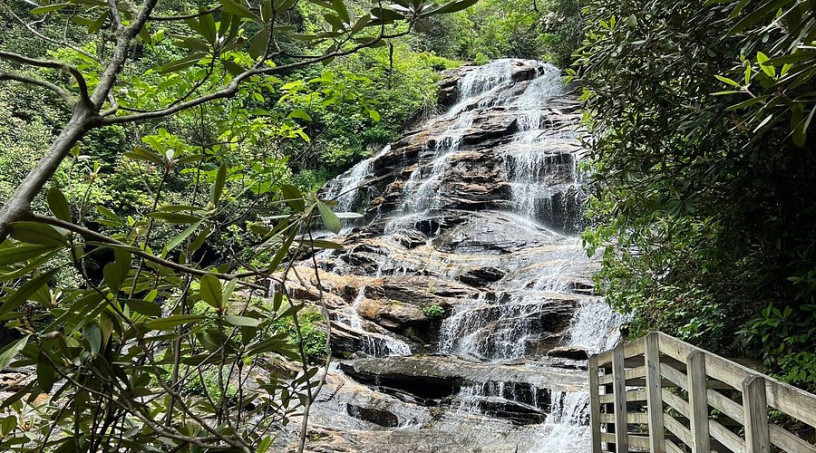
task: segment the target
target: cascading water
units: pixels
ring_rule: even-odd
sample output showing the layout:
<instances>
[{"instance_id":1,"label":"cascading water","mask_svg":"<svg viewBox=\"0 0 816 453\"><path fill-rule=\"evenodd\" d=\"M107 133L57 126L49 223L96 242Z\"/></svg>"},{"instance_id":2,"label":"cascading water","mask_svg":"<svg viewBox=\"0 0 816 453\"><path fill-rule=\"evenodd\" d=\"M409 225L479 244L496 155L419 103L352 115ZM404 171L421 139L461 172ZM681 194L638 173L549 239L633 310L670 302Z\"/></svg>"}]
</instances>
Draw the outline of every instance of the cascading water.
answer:
<instances>
[{"instance_id":1,"label":"cascading water","mask_svg":"<svg viewBox=\"0 0 816 453\"><path fill-rule=\"evenodd\" d=\"M335 199L339 202L335 209L337 212L353 212L358 208L363 200L363 194L367 189L364 185L366 179L370 177L374 161L389 152L391 148L390 145L384 147L381 151L373 156L362 161L357 164L345 173L329 182L325 189L325 198L330 199Z\"/></svg>"},{"instance_id":2,"label":"cascading water","mask_svg":"<svg viewBox=\"0 0 816 453\"><path fill-rule=\"evenodd\" d=\"M324 193L339 200L338 210L361 212L369 198L364 226L359 221L345 242L350 251L333 255L324 268L363 282L343 293L348 306L336 309L333 322L359 334L361 351L366 358L343 363L333 376L341 380L358 379L370 386L365 396L335 387L334 402L315 406L316 423L337 424L338 413L368 422L339 423L354 432L343 437L355 440L349 451L459 451L468 445L486 451L576 453L588 450L587 400L580 360L554 354L559 348L592 353L614 345L619 336L615 327L622 322L592 290L591 275L598 263L587 257L576 234L580 227L582 197L577 103L567 95L558 69L545 63L517 60L501 60L466 70L455 85L458 96L446 112L330 183ZM357 190L366 180L388 179L373 189ZM369 438L366 429L382 434L385 425L388 435ZM416 444L400 449L391 444L405 441ZM431 314L443 310L442 319L431 322Z\"/></svg>"}]
</instances>

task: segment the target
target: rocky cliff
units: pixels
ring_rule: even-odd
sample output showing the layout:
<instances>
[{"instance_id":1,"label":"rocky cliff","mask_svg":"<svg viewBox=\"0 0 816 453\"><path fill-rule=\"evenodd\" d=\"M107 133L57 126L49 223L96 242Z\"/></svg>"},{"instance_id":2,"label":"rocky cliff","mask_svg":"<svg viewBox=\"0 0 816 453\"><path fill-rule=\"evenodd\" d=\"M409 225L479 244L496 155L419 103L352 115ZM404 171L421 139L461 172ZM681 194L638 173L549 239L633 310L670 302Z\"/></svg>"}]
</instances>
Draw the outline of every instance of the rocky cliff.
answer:
<instances>
[{"instance_id":1,"label":"rocky cliff","mask_svg":"<svg viewBox=\"0 0 816 453\"><path fill-rule=\"evenodd\" d=\"M580 228L582 194L578 162L580 158L578 102L563 85L558 69L535 61L501 60L479 67L467 66L448 75L441 87L441 103L447 111L405 134L401 139L328 184L325 195L339 200L338 210L360 212L365 217L342 231L343 251L320 253L316 258L320 279L316 278L310 262L303 262L290 283L295 296L316 301L323 292L332 317L332 354L338 358L312 415L311 451L417 452L422 451L586 451L583 360L588 352L614 340L614 319L592 289L590 276L598 263L586 257L575 234Z\"/></svg>"}]
</instances>

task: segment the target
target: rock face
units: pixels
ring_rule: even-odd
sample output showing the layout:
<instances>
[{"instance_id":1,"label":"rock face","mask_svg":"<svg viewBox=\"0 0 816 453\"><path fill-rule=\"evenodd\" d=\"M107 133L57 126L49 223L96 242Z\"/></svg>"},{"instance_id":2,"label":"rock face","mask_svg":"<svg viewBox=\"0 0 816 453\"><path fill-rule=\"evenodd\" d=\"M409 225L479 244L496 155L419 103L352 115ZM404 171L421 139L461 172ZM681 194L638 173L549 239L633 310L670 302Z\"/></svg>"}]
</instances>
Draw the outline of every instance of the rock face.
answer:
<instances>
[{"instance_id":1,"label":"rock face","mask_svg":"<svg viewBox=\"0 0 816 453\"><path fill-rule=\"evenodd\" d=\"M449 109L328 184L323 196L338 199L338 210L361 212L365 218L346 226L339 239L346 250L319 252L316 271L306 261L296 268L302 278L289 286L300 299L317 300L323 291L332 319L332 352L342 363L331 373L311 420L314 432L311 451L509 451L587 451L583 358L608 342L614 320L589 316L589 323L579 315L602 303L592 291L591 275L598 263L587 258L575 233L580 230L582 195L577 163L580 158L578 102L561 83L560 71L549 65L525 60L501 60L481 67L469 66L449 73L441 85L441 103ZM320 289L317 279L305 277L320 272Z\"/></svg>"}]
</instances>

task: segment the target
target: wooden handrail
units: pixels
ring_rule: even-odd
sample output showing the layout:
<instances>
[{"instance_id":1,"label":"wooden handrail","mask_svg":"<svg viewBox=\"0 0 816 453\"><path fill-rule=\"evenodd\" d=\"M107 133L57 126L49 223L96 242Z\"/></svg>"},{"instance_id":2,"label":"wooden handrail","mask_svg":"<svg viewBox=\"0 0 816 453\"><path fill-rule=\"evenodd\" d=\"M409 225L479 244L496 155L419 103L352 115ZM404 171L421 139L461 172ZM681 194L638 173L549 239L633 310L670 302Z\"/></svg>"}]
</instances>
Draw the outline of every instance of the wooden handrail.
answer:
<instances>
[{"instance_id":1,"label":"wooden handrail","mask_svg":"<svg viewBox=\"0 0 816 453\"><path fill-rule=\"evenodd\" d=\"M654 332L639 340L619 345L615 349L591 356L588 361L590 393L590 419L593 453L647 451L654 453L707 453L711 452L770 453L771 449L793 453L816 453L816 443L804 439L780 426L769 422L768 411L774 409L816 430L816 396L741 365L662 333Z\"/></svg>"}]
</instances>

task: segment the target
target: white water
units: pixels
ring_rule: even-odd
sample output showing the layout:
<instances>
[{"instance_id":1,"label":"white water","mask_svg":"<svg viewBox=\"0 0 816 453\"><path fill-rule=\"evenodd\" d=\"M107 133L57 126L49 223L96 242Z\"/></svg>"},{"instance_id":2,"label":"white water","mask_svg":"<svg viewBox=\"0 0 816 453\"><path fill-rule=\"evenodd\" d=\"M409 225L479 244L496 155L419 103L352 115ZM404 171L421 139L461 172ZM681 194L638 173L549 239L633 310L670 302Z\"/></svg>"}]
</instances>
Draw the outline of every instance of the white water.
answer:
<instances>
[{"instance_id":1,"label":"white water","mask_svg":"<svg viewBox=\"0 0 816 453\"><path fill-rule=\"evenodd\" d=\"M592 299L583 303L571 322L569 345L583 348L590 353L598 353L613 348L620 339L619 326L629 321L630 317L616 313L603 299Z\"/></svg>"},{"instance_id":2,"label":"white water","mask_svg":"<svg viewBox=\"0 0 816 453\"><path fill-rule=\"evenodd\" d=\"M334 209L338 212L354 212L360 203L363 193L366 189L363 184L372 174L374 162L391 150L391 146L387 145L379 152L373 156L360 162L343 174L332 180L327 184L324 198L329 199L337 198L338 204Z\"/></svg>"},{"instance_id":3,"label":"white water","mask_svg":"<svg viewBox=\"0 0 816 453\"><path fill-rule=\"evenodd\" d=\"M533 346L546 339L542 326L553 316L564 316L568 326L567 337L551 340L557 344L581 347L592 353L608 348L620 340L616 327L622 322L600 298L574 294L573 287L576 276L591 263L581 248L580 239L569 233L575 231L579 216L570 214L570 207L581 203L581 179L577 166L580 156L575 127L564 127L544 120L559 112L542 113L550 108L550 100L565 93L558 68L540 63L534 64L540 75L519 95L513 94L512 60L499 60L471 71L459 81L460 101L445 114L429 122L452 121L431 148L420 152L417 165L405 182L397 214L387 221L384 232L391 236L441 208L440 188L450 169L451 158L464 148L463 140L483 109L500 107L516 117L517 131L508 144L500 148L504 162L505 176L511 187L511 217L521 228L525 240L546 246L532 247L529 262L519 263L497 284L490 294L486 291L468 301L459 301L441 326L438 351L468 359L500 364L517 360L534 361L544 355ZM557 453L583 452L589 450L589 433L587 427L587 392L579 390L565 392L533 387L524 394L508 390L503 382L487 382L462 387L454 397L452 405L460 419L449 426L459 430L468 421L467 414L481 414L484 403L506 402L527 407L532 411L546 416L546 422L520 430L531 440L518 451ZM362 197L360 190L348 191L371 177L376 159L386 151L360 163L328 186L329 193L340 198L338 210L355 211ZM365 354L377 357L412 354L407 344L389 335L366 332ZM346 323L356 330L363 330L363 321L359 314L365 288L361 288L346 316ZM387 268L389 275L408 272L392 254L385 254L379 262L376 276L380 277ZM576 304L573 319L553 307ZM454 264L442 262L438 266L450 269ZM410 423L400 429L418 429ZM476 433L480 428L473 425L469 429Z\"/></svg>"}]
</instances>

